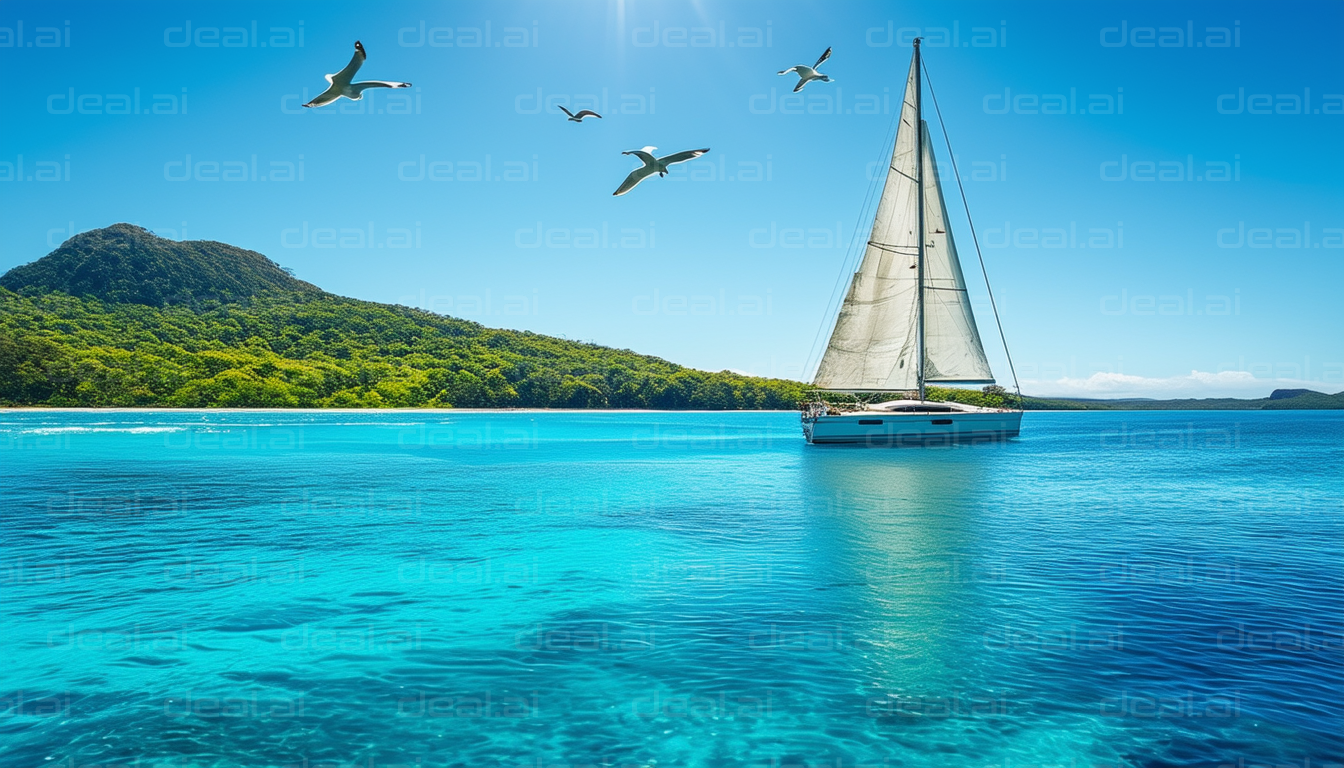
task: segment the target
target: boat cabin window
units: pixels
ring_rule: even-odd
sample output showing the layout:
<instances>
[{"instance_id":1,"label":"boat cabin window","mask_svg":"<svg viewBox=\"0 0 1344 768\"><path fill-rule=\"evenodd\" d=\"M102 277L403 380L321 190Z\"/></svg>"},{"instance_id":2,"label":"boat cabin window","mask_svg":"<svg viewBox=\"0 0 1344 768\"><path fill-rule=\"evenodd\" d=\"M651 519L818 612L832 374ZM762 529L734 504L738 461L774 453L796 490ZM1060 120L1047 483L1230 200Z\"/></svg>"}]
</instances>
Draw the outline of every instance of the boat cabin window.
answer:
<instances>
[{"instance_id":1,"label":"boat cabin window","mask_svg":"<svg viewBox=\"0 0 1344 768\"><path fill-rule=\"evenodd\" d=\"M953 407L942 405L922 405L910 405L896 406L888 410L896 412L942 413L953 412Z\"/></svg>"}]
</instances>

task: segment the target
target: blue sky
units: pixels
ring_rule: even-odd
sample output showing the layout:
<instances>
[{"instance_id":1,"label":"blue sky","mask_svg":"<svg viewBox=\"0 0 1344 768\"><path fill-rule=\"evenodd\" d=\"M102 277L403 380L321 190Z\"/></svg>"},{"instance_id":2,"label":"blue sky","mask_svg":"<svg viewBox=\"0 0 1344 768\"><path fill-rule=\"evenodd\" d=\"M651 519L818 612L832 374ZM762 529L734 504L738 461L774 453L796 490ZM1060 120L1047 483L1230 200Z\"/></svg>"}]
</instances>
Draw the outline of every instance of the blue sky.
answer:
<instances>
[{"instance_id":1,"label":"blue sky","mask_svg":"<svg viewBox=\"0 0 1344 768\"><path fill-rule=\"evenodd\" d=\"M693 367L805 379L816 360L816 332L831 323L833 287L854 267L853 235L892 124L914 33L926 36L926 61L946 119L1023 388L1030 393L1094 396L1262 396L1278 385L1344 390L1344 149L1344 54L1337 42L1344 9L1339 3L1038 3L824 2L310 3L76 4L0 3L0 63L9 74L0 139L0 270L37 259L73 233L126 220L174 238L219 240L260 251L328 291L656 354ZM349 58L357 38L369 52L361 78L411 81L415 86L313 111L300 108ZM637 163L619 151L652 144L664 152L709 146L711 153L618 199L610 194ZM949 202L985 338L995 337L967 226ZM829 45L831 84L814 83L793 100L784 67L813 61ZM605 119L568 124L555 105L596 108ZM990 357L1001 382L1011 380L996 343Z\"/></svg>"}]
</instances>

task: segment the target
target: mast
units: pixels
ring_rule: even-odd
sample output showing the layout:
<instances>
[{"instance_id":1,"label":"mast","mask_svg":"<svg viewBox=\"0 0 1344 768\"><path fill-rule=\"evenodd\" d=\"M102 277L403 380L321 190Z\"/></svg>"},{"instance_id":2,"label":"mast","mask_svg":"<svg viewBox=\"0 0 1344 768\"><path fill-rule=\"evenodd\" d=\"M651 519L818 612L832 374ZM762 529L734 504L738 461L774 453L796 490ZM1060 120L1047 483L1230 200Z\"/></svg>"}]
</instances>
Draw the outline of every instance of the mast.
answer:
<instances>
[{"instance_id":1,"label":"mast","mask_svg":"<svg viewBox=\"0 0 1344 768\"><path fill-rule=\"evenodd\" d=\"M917 352L919 356L917 371L918 391L918 400L923 401L926 395L925 386L925 362L926 358L925 345L925 208L921 80L921 54L920 49L921 37L913 40L914 56L915 123L913 127L916 132L916 174L918 219L917 298Z\"/></svg>"}]
</instances>

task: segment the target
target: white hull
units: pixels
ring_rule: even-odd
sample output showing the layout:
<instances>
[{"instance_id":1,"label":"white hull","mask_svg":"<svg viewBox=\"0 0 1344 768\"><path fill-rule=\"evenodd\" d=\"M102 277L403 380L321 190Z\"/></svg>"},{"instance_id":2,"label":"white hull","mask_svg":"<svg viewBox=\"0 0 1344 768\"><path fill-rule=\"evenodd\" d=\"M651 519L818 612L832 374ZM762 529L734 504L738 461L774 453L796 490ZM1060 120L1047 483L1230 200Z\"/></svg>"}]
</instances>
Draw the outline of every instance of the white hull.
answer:
<instances>
[{"instance_id":1,"label":"white hull","mask_svg":"<svg viewBox=\"0 0 1344 768\"><path fill-rule=\"evenodd\" d=\"M872 410L848 412L834 415L804 413L802 425L807 441L814 444L830 444L853 443L875 445L907 445L916 446L982 442L1008 439L1019 435L1022 412L992 409L970 409L965 405L955 410L943 412Z\"/></svg>"}]
</instances>

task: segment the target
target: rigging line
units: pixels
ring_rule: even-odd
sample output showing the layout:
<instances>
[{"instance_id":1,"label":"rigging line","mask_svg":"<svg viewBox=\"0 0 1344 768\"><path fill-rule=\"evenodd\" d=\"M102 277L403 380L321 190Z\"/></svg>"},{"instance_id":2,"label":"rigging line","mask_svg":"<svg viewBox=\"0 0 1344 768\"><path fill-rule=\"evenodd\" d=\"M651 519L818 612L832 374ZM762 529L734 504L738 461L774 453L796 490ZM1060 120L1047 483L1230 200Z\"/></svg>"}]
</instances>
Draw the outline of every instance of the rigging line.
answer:
<instances>
[{"instance_id":1,"label":"rigging line","mask_svg":"<svg viewBox=\"0 0 1344 768\"><path fill-rule=\"evenodd\" d=\"M882 243L877 241L869 240L866 244L882 251L899 255L907 255L912 256L917 255L917 246L895 245ZM916 253L899 250L903 248L908 249L914 249Z\"/></svg>"},{"instance_id":2,"label":"rigging line","mask_svg":"<svg viewBox=\"0 0 1344 768\"><path fill-rule=\"evenodd\" d=\"M863 224L866 212L881 179L885 183L881 176L876 176L871 181L858 215L845 256L842 266L826 306L826 311L815 335L805 362L804 375L813 368L813 359L817 354L821 334L829 326L833 326L835 321L833 314L838 292L857 268L857 264L850 266L855 260L854 252ZM890 139L884 139L882 146L884 156L890 156L885 150L889 143L893 145L903 112L903 107L893 116ZM862 257L865 248L859 250L858 257ZM816 371L812 371L812 378L815 378ZM819 357L816 362L819 369L820 363Z\"/></svg>"},{"instance_id":3,"label":"rigging line","mask_svg":"<svg viewBox=\"0 0 1344 768\"><path fill-rule=\"evenodd\" d=\"M976 233L967 199L946 129L926 65L923 68L925 77L949 154L949 157L968 221L973 242L982 271L991 305L1014 383L1019 410L1022 406L1021 390L1001 322Z\"/></svg>"}]
</instances>

